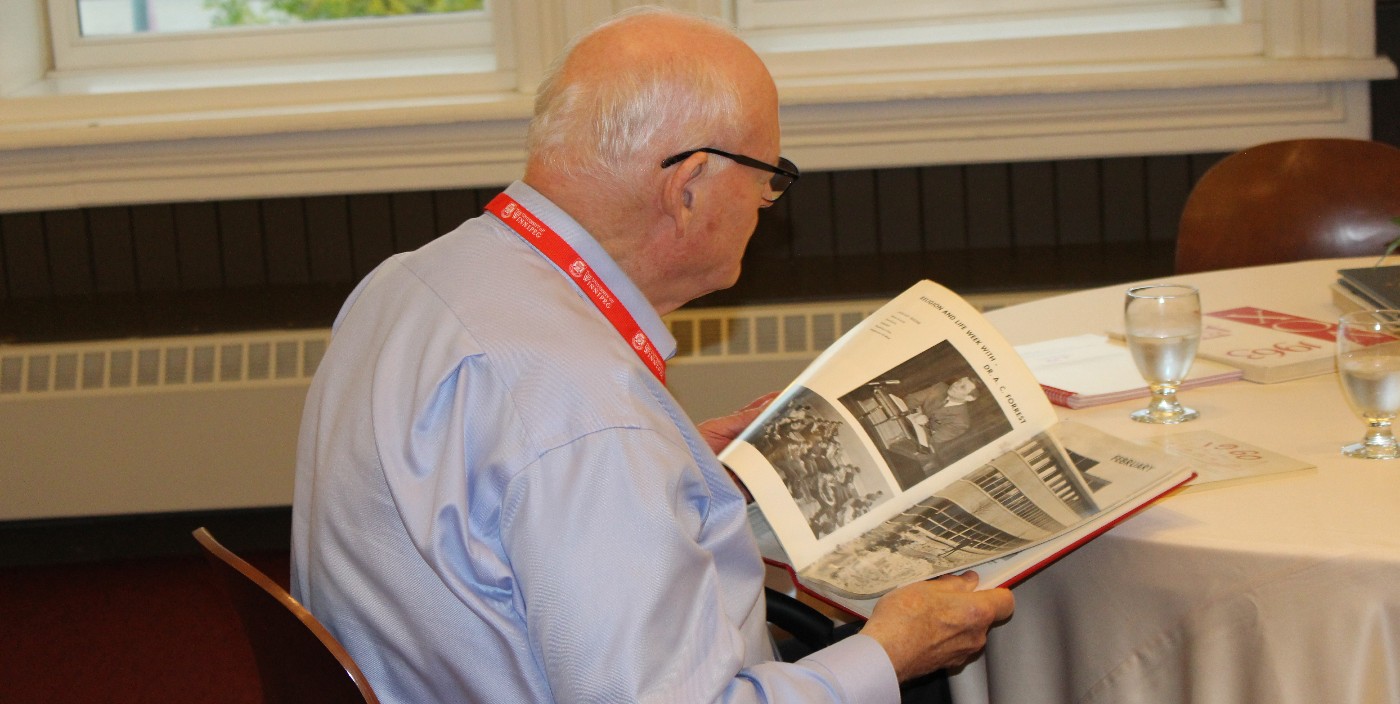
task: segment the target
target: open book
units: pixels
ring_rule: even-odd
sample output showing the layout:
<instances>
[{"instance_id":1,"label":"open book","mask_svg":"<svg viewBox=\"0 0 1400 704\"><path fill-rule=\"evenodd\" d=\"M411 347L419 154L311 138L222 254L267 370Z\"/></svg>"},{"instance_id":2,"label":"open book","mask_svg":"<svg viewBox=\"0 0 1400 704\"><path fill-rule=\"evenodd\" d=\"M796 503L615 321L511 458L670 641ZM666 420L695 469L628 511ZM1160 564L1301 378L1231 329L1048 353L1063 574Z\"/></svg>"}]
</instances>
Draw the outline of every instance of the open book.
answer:
<instances>
[{"instance_id":1,"label":"open book","mask_svg":"<svg viewBox=\"0 0 1400 704\"><path fill-rule=\"evenodd\" d=\"M898 586L976 567L984 586L1011 585L1192 477L1186 462L1157 449L1131 444L1077 423L1059 423L1044 392L1014 349L972 306L946 288L924 280L878 310L821 354L719 457L748 487L759 509L751 515L766 559L789 567L799 588L856 614L868 616L878 597Z\"/></svg>"}]
</instances>

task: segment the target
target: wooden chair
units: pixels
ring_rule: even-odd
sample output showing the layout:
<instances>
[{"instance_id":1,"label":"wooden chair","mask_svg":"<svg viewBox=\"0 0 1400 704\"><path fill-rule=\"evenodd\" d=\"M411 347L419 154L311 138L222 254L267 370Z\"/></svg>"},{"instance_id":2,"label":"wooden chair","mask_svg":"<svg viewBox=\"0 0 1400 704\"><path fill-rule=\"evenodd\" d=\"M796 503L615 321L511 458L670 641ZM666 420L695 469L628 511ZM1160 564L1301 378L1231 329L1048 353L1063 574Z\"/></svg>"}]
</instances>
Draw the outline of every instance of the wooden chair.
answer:
<instances>
[{"instance_id":1,"label":"wooden chair","mask_svg":"<svg viewBox=\"0 0 1400 704\"><path fill-rule=\"evenodd\" d=\"M378 699L353 659L329 631L279 584L220 544L203 526L192 533L226 589L248 635L260 677L265 701L271 704L378 704ZM781 592L765 588L769 622L800 645L787 652L805 654L828 646L836 639L833 621L821 612Z\"/></svg>"},{"instance_id":2,"label":"wooden chair","mask_svg":"<svg viewBox=\"0 0 1400 704\"><path fill-rule=\"evenodd\" d=\"M276 582L220 544L207 529L201 527L193 532L209 563L218 575L242 621L252 647L263 690L264 700L270 704L378 704L378 700L364 676L345 649L319 621Z\"/></svg>"},{"instance_id":3,"label":"wooden chair","mask_svg":"<svg viewBox=\"0 0 1400 704\"><path fill-rule=\"evenodd\" d=\"M1202 176L1187 198L1180 221L1175 258L1177 274L1319 258L1374 255L1379 258L1400 230L1391 220L1400 215L1400 149L1378 142L1349 139L1320 138L1279 141L1251 147L1225 157Z\"/></svg>"}]
</instances>

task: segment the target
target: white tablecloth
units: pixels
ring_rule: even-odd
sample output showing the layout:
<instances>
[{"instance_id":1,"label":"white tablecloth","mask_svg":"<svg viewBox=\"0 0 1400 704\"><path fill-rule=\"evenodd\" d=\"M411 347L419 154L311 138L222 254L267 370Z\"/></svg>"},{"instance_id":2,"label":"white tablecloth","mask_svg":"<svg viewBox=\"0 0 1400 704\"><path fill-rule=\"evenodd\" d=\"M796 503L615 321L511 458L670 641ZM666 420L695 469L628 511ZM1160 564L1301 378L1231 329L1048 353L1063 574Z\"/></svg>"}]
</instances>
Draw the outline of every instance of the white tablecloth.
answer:
<instances>
[{"instance_id":1,"label":"white tablecloth","mask_svg":"<svg viewBox=\"0 0 1400 704\"><path fill-rule=\"evenodd\" d=\"M1141 400L1059 414L1132 440L1192 430L1210 430L1314 464L1318 467L1174 496L1131 519L1016 587L1017 614L993 631L986 654L952 680L958 704L1026 704L1062 702L1118 704L1223 703L1312 704L1400 702L1400 463L1349 459L1339 454L1340 445L1361 438L1364 427L1345 404L1334 374L1266 386L1243 381L1182 393L1182 400L1201 411L1201 420L1180 426L1147 426L1126 419ZM1171 278L1199 285L1206 311L1249 304L1318 319L1336 319L1328 290L1338 268L1369 265L1374 259L1318 261ZM1107 329L1121 314L1123 285L1052 298L992 312L988 317L1015 344Z\"/></svg>"}]
</instances>

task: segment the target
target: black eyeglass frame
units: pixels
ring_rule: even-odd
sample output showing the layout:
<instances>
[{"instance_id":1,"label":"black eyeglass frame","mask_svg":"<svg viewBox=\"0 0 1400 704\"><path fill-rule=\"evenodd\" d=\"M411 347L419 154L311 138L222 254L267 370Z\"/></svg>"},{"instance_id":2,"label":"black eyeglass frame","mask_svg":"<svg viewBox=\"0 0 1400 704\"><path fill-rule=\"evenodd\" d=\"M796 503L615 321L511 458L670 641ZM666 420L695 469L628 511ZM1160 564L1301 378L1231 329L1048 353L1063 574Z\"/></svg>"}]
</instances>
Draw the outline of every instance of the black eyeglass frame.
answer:
<instances>
[{"instance_id":1,"label":"black eyeglass frame","mask_svg":"<svg viewBox=\"0 0 1400 704\"><path fill-rule=\"evenodd\" d=\"M661 162L660 167L664 169L674 165L699 152L709 153L724 157L742 165L766 171L773 174L769 182L769 190L777 195L767 202L774 203L800 178L800 172L794 163L783 157L779 157L779 166L774 166L748 156L726 152L715 148L703 147L682 152L667 158Z\"/></svg>"}]
</instances>

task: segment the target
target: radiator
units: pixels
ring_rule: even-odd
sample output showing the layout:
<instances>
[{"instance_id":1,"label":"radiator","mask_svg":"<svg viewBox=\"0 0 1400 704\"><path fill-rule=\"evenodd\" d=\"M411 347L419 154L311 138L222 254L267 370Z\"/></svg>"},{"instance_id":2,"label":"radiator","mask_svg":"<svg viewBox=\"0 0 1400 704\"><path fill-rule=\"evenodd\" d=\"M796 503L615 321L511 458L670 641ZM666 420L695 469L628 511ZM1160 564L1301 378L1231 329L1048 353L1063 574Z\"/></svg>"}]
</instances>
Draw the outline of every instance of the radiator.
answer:
<instances>
[{"instance_id":1,"label":"radiator","mask_svg":"<svg viewBox=\"0 0 1400 704\"><path fill-rule=\"evenodd\" d=\"M8 346L0 346L0 520L110 515L288 505L291 501L297 429L305 391L330 338L328 329L312 329ZM702 419L730 412L762 393L783 387L818 353L879 306L882 301L835 302L679 310L666 319L678 343L678 353L668 366L668 385L692 417ZM1045 295L1041 292L970 296L975 305L988 309Z\"/></svg>"}]
</instances>

